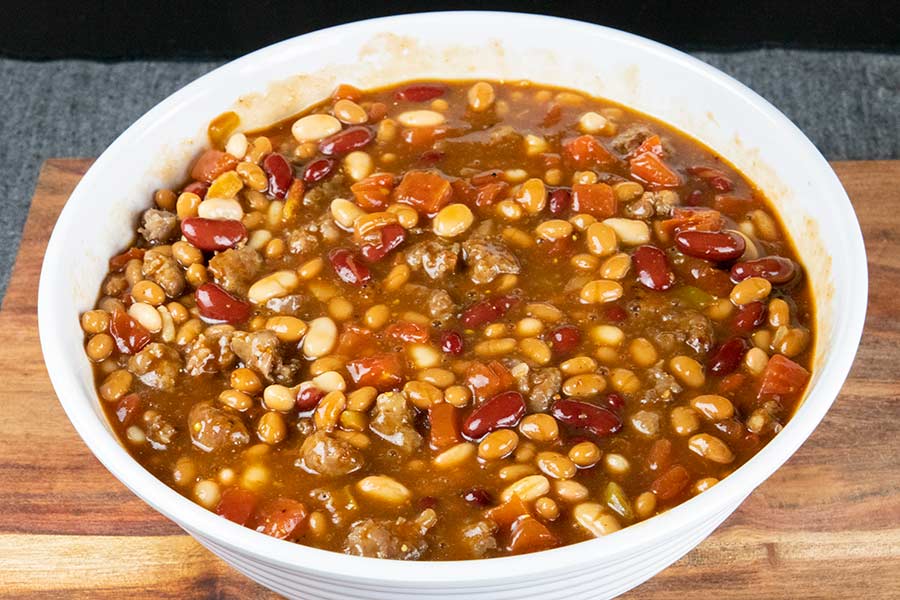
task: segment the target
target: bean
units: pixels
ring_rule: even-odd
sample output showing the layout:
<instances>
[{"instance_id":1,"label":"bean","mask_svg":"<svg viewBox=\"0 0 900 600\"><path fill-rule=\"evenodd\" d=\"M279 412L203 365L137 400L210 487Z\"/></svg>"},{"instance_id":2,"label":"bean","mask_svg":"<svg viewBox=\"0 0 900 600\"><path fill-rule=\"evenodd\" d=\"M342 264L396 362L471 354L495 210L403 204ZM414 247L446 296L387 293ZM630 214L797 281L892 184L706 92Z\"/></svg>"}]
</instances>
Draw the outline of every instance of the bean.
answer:
<instances>
[{"instance_id":1,"label":"bean","mask_svg":"<svg viewBox=\"0 0 900 600\"><path fill-rule=\"evenodd\" d=\"M576 375L594 372L597 367L596 361L588 356L579 356L567 360L560 364L559 368L565 375Z\"/></svg>"},{"instance_id":2,"label":"bean","mask_svg":"<svg viewBox=\"0 0 900 600\"><path fill-rule=\"evenodd\" d=\"M560 215L567 211L571 206L572 200L570 191L566 189L558 189L549 194L548 205L550 213L554 215Z\"/></svg>"},{"instance_id":3,"label":"bean","mask_svg":"<svg viewBox=\"0 0 900 600\"><path fill-rule=\"evenodd\" d=\"M621 526L614 516L605 512L603 508L599 503L590 502L586 502L577 505L573 510L573 516L576 522L596 537L601 537L619 530Z\"/></svg>"},{"instance_id":4,"label":"bean","mask_svg":"<svg viewBox=\"0 0 900 600\"><path fill-rule=\"evenodd\" d=\"M606 409L595 405L573 400L561 399L555 402L551 409L552 414L558 421L575 428L583 429L599 437L603 437L619 431L623 425L620 418L612 412Z\"/></svg>"},{"instance_id":5,"label":"bean","mask_svg":"<svg viewBox=\"0 0 900 600\"><path fill-rule=\"evenodd\" d=\"M535 178L531 178L524 182L515 196L515 201L523 207L526 213L533 215L541 212L546 205L547 199L547 194L545 186L542 180ZM571 228L568 232L571 233Z\"/></svg>"},{"instance_id":6,"label":"bean","mask_svg":"<svg viewBox=\"0 0 900 600\"><path fill-rule=\"evenodd\" d=\"M564 325L556 328L550 332L549 337L551 347L553 351L559 355L565 355L570 353L575 350L581 342L581 331L577 327L570 325Z\"/></svg>"},{"instance_id":7,"label":"bean","mask_svg":"<svg viewBox=\"0 0 900 600\"><path fill-rule=\"evenodd\" d=\"M602 222L612 228L616 233L617 237L622 244L630 246L638 246L643 244L647 244L650 240L650 233L649 228L645 222L637 220L618 218L608 218Z\"/></svg>"},{"instance_id":8,"label":"bean","mask_svg":"<svg viewBox=\"0 0 900 600\"><path fill-rule=\"evenodd\" d=\"M716 262L725 262L740 258L744 253L746 246L744 238L739 235L728 232L713 232L694 230L687 230L676 233L675 242L679 249L686 255Z\"/></svg>"},{"instance_id":9,"label":"bean","mask_svg":"<svg viewBox=\"0 0 900 600\"><path fill-rule=\"evenodd\" d=\"M537 467L546 475L554 479L561 480L570 479L574 477L577 471L575 463L565 456L557 452L546 451L538 453L537 458Z\"/></svg>"},{"instance_id":10,"label":"bean","mask_svg":"<svg viewBox=\"0 0 900 600\"><path fill-rule=\"evenodd\" d=\"M597 395L606 388L606 381L603 376L595 373L587 373L571 376L563 382L562 389L563 393L572 397L589 397Z\"/></svg>"},{"instance_id":11,"label":"bean","mask_svg":"<svg viewBox=\"0 0 900 600\"><path fill-rule=\"evenodd\" d=\"M768 305L768 321L770 326L777 328L781 326L786 326L790 324L790 308L786 301L780 298L771 299Z\"/></svg>"},{"instance_id":12,"label":"bean","mask_svg":"<svg viewBox=\"0 0 900 600\"><path fill-rule=\"evenodd\" d=\"M487 110L493 105L495 98L495 92L493 86L489 83L481 81L476 83L468 90L467 94L468 104L471 109L476 112L482 112Z\"/></svg>"},{"instance_id":13,"label":"bean","mask_svg":"<svg viewBox=\"0 0 900 600\"><path fill-rule=\"evenodd\" d=\"M515 450L519 440L518 435L512 429L499 429L488 434L480 441L478 448L478 456L484 460L488 461L499 460L509 455Z\"/></svg>"},{"instance_id":14,"label":"bean","mask_svg":"<svg viewBox=\"0 0 900 600\"><path fill-rule=\"evenodd\" d=\"M598 325L590 329L590 337L596 344L605 346L618 347L624 340L625 335L621 328L613 325Z\"/></svg>"},{"instance_id":15,"label":"bean","mask_svg":"<svg viewBox=\"0 0 900 600\"><path fill-rule=\"evenodd\" d=\"M443 124L446 120L443 114L432 110L424 110L418 110L406 111L397 116L397 120L402 126L415 128L420 127L432 128Z\"/></svg>"},{"instance_id":16,"label":"bean","mask_svg":"<svg viewBox=\"0 0 900 600\"><path fill-rule=\"evenodd\" d=\"M410 403L421 410L426 410L443 399L443 394L441 390L435 386L429 383L420 381L408 381L403 387L403 391Z\"/></svg>"},{"instance_id":17,"label":"bean","mask_svg":"<svg viewBox=\"0 0 900 600\"><path fill-rule=\"evenodd\" d=\"M606 118L596 112L590 111L585 113L580 117L578 122L579 128L583 133L592 134L597 134L603 132L607 127L608 123Z\"/></svg>"},{"instance_id":18,"label":"bean","mask_svg":"<svg viewBox=\"0 0 900 600\"><path fill-rule=\"evenodd\" d=\"M740 306L755 302L759 302L768 297L772 289L772 284L766 279L759 277L749 277L736 284L732 290L730 296L731 301L736 305Z\"/></svg>"},{"instance_id":19,"label":"bean","mask_svg":"<svg viewBox=\"0 0 900 600\"><path fill-rule=\"evenodd\" d=\"M312 383L303 383L300 387L296 395L295 406L301 412L305 412L313 410L317 407L319 403L325 396L325 392L321 390Z\"/></svg>"},{"instance_id":20,"label":"bean","mask_svg":"<svg viewBox=\"0 0 900 600\"><path fill-rule=\"evenodd\" d=\"M573 463L579 467L586 468L592 467L599 462L601 456L601 452L598 446L592 442L588 441L584 441L576 444L568 451L568 457Z\"/></svg>"},{"instance_id":21,"label":"bean","mask_svg":"<svg viewBox=\"0 0 900 600\"><path fill-rule=\"evenodd\" d=\"M630 269L632 262L632 257L624 253L617 253L607 258L601 265L599 271L599 275L605 279L616 280L624 279Z\"/></svg>"},{"instance_id":22,"label":"bean","mask_svg":"<svg viewBox=\"0 0 900 600\"><path fill-rule=\"evenodd\" d=\"M697 413L691 408L682 406L673 408L670 414L670 419L671 425L677 434L683 436L693 434L700 426L700 422Z\"/></svg>"},{"instance_id":23,"label":"bean","mask_svg":"<svg viewBox=\"0 0 900 600\"><path fill-rule=\"evenodd\" d=\"M531 502L540 497L547 495L550 490L550 482L544 475L530 475L520 479L506 488L501 493L501 501L508 502L514 494L519 497L523 502Z\"/></svg>"},{"instance_id":24,"label":"bean","mask_svg":"<svg viewBox=\"0 0 900 600\"><path fill-rule=\"evenodd\" d=\"M335 134L341 130L342 126L339 120L333 116L325 114L313 114L302 117L293 123L291 130L293 136L299 142L318 141L322 139Z\"/></svg>"},{"instance_id":25,"label":"bean","mask_svg":"<svg viewBox=\"0 0 900 600\"><path fill-rule=\"evenodd\" d=\"M340 390L334 390L329 392L318 402L313 415L313 420L317 430L322 431L330 431L334 430L338 423L341 413L346 409L346 395Z\"/></svg>"},{"instance_id":26,"label":"bean","mask_svg":"<svg viewBox=\"0 0 900 600\"><path fill-rule=\"evenodd\" d=\"M689 357L683 355L679 355L672 358L669 362L669 366L672 373L680 382L689 387L696 388L702 387L705 382L705 375L703 371L703 367L695 360Z\"/></svg>"},{"instance_id":27,"label":"bean","mask_svg":"<svg viewBox=\"0 0 900 600\"><path fill-rule=\"evenodd\" d=\"M509 391L498 394L474 410L463 423L462 432L468 438L474 440L480 439L487 434L501 428L511 428L516 426L525 414L526 409L523 397L520 393L513 391Z\"/></svg>"},{"instance_id":28,"label":"bean","mask_svg":"<svg viewBox=\"0 0 900 600\"><path fill-rule=\"evenodd\" d=\"M765 322L767 307L763 302L751 302L738 307L738 311L734 319L734 328L741 332L748 333L754 330Z\"/></svg>"},{"instance_id":29,"label":"bean","mask_svg":"<svg viewBox=\"0 0 900 600\"><path fill-rule=\"evenodd\" d=\"M108 330L110 321L109 314L105 310L96 309L82 313L81 320L81 325L83 330L87 333L102 333Z\"/></svg>"},{"instance_id":30,"label":"bean","mask_svg":"<svg viewBox=\"0 0 900 600\"><path fill-rule=\"evenodd\" d=\"M220 220L198 217L194 217L181 220L181 232L193 246L201 250L210 251L220 251L233 247L241 241L247 239L247 231L241 220ZM192 264L200 261L191 261Z\"/></svg>"},{"instance_id":31,"label":"bean","mask_svg":"<svg viewBox=\"0 0 900 600\"><path fill-rule=\"evenodd\" d=\"M444 401L457 408L461 408L467 405L471 398L471 393L468 387L460 385L453 385L444 390Z\"/></svg>"},{"instance_id":32,"label":"bean","mask_svg":"<svg viewBox=\"0 0 900 600\"><path fill-rule=\"evenodd\" d=\"M236 298L214 283L205 283L195 290L195 300L201 316L207 321L225 323L237 323L246 321L250 314L251 309L249 304Z\"/></svg>"},{"instance_id":33,"label":"bean","mask_svg":"<svg viewBox=\"0 0 900 600\"><path fill-rule=\"evenodd\" d=\"M394 505L399 505L404 504L410 500L412 494L408 488L394 479L390 477L382 475L373 475L360 480L357 484L357 489L364 495L370 499Z\"/></svg>"},{"instance_id":34,"label":"bean","mask_svg":"<svg viewBox=\"0 0 900 600\"><path fill-rule=\"evenodd\" d=\"M270 153L262 160L262 167L268 178L268 193L277 198L282 199L286 197L289 189L293 181L293 170L288 161L281 154L275 153Z\"/></svg>"},{"instance_id":35,"label":"bean","mask_svg":"<svg viewBox=\"0 0 900 600\"><path fill-rule=\"evenodd\" d=\"M395 98L402 101L409 102L426 102L442 96L446 93L446 87L442 85L430 84L415 84L404 88L395 92Z\"/></svg>"},{"instance_id":36,"label":"bean","mask_svg":"<svg viewBox=\"0 0 900 600\"><path fill-rule=\"evenodd\" d=\"M469 442L463 442L450 447L442 452L433 459L435 466L444 469L452 469L460 466L475 456L476 452L475 445Z\"/></svg>"},{"instance_id":37,"label":"bean","mask_svg":"<svg viewBox=\"0 0 900 600\"><path fill-rule=\"evenodd\" d=\"M308 358L317 358L325 356L331 352L337 343L337 327L333 320L327 317L319 317L310 322L306 335L303 340L303 349L304 355Z\"/></svg>"},{"instance_id":38,"label":"bean","mask_svg":"<svg viewBox=\"0 0 900 600\"><path fill-rule=\"evenodd\" d=\"M615 252L618 248L618 243L616 233L611 227L603 223L595 222L587 227L585 238L589 252L597 256L606 256Z\"/></svg>"},{"instance_id":39,"label":"bean","mask_svg":"<svg viewBox=\"0 0 900 600\"><path fill-rule=\"evenodd\" d=\"M352 125L359 125L367 122L369 118L365 110L354 101L347 99L341 99L336 101L333 107L333 113L341 122Z\"/></svg>"},{"instance_id":40,"label":"bean","mask_svg":"<svg viewBox=\"0 0 900 600\"><path fill-rule=\"evenodd\" d=\"M594 304L611 302L621 298L624 292L623 287L618 282L607 280L595 280L589 282L583 286L579 294L581 301L588 304Z\"/></svg>"},{"instance_id":41,"label":"bean","mask_svg":"<svg viewBox=\"0 0 900 600\"><path fill-rule=\"evenodd\" d=\"M115 343L112 337L105 333L98 333L91 337L86 346L86 352L89 358L95 362L99 362L104 360L110 356L115 348Z\"/></svg>"},{"instance_id":42,"label":"bean","mask_svg":"<svg viewBox=\"0 0 900 600\"><path fill-rule=\"evenodd\" d=\"M674 286L675 278L668 263L665 253L657 247L650 245L643 245L636 249L632 256L632 260L638 275L639 282L649 289L656 291L665 291Z\"/></svg>"},{"instance_id":43,"label":"bean","mask_svg":"<svg viewBox=\"0 0 900 600\"><path fill-rule=\"evenodd\" d=\"M243 367L234 370L231 374L230 379L230 385L237 390L249 394L255 394L262 390L262 384L260 378L255 372L248 368Z\"/></svg>"},{"instance_id":44,"label":"bean","mask_svg":"<svg viewBox=\"0 0 900 600\"><path fill-rule=\"evenodd\" d=\"M792 260L778 256L770 256L754 260L736 263L731 269L731 280L737 283L749 278L756 277L766 279L774 285L783 285L793 280L797 272L797 265Z\"/></svg>"},{"instance_id":45,"label":"bean","mask_svg":"<svg viewBox=\"0 0 900 600\"><path fill-rule=\"evenodd\" d=\"M503 317L509 309L518 302L518 298L511 296L496 296L494 297L485 299L474 304L467 308L460 316L460 321L468 328L476 328L480 326L497 320Z\"/></svg>"},{"instance_id":46,"label":"bean","mask_svg":"<svg viewBox=\"0 0 900 600\"><path fill-rule=\"evenodd\" d=\"M437 236L445 238L452 238L460 235L469 229L472 225L474 221L474 216L469 207L464 204L450 204L441 209L434 218L432 224L433 231Z\"/></svg>"},{"instance_id":47,"label":"bean","mask_svg":"<svg viewBox=\"0 0 900 600\"><path fill-rule=\"evenodd\" d=\"M572 225L567 221L555 219L542 222L535 228L535 232L538 237L548 241L556 241L570 236L573 231Z\"/></svg>"},{"instance_id":48,"label":"bean","mask_svg":"<svg viewBox=\"0 0 900 600\"><path fill-rule=\"evenodd\" d=\"M287 428L281 414L277 412L266 412L259 420L257 424L257 434L260 440L267 444L274 445L284 440L287 434Z\"/></svg>"},{"instance_id":49,"label":"bean","mask_svg":"<svg viewBox=\"0 0 900 600\"><path fill-rule=\"evenodd\" d=\"M182 192L179 196L176 203L176 214L181 219L196 217L198 213L198 209L202 199L197 194L188 192Z\"/></svg>"},{"instance_id":50,"label":"bean","mask_svg":"<svg viewBox=\"0 0 900 600\"><path fill-rule=\"evenodd\" d=\"M743 338L735 337L725 342L713 351L707 365L710 373L721 376L729 374L736 370L741 363L743 356L747 349L747 343Z\"/></svg>"},{"instance_id":51,"label":"bean","mask_svg":"<svg viewBox=\"0 0 900 600\"><path fill-rule=\"evenodd\" d=\"M99 393L102 398L107 401L112 402L120 400L131 388L133 381L133 377L131 373L124 369L118 369L111 372L104 380L98 388Z\"/></svg>"},{"instance_id":52,"label":"bean","mask_svg":"<svg viewBox=\"0 0 900 600\"><path fill-rule=\"evenodd\" d=\"M251 285L247 295L249 300L253 303L259 305L264 304L271 299L285 296L295 290L299 285L299 279L296 273L290 270L278 271L260 279Z\"/></svg>"},{"instance_id":53,"label":"bean","mask_svg":"<svg viewBox=\"0 0 900 600\"><path fill-rule=\"evenodd\" d=\"M651 490L659 500L669 500L679 495L690 482L690 475L684 467L676 464L672 466L653 481L650 486Z\"/></svg>"},{"instance_id":54,"label":"bean","mask_svg":"<svg viewBox=\"0 0 900 600\"><path fill-rule=\"evenodd\" d=\"M342 248L337 248L329 251L328 256L330 262L335 272L341 280L355 286L362 286L369 282L372 276L369 268L365 265L349 250Z\"/></svg>"},{"instance_id":55,"label":"bean","mask_svg":"<svg viewBox=\"0 0 900 600\"><path fill-rule=\"evenodd\" d=\"M371 156L366 152L359 150L355 150L346 155L343 161L343 167L344 171L352 181L361 181L370 175L374 170L374 162Z\"/></svg>"},{"instance_id":56,"label":"bean","mask_svg":"<svg viewBox=\"0 0 900 600\"><path fill-rule=\"evenodd\" d=\"M603 466L607 472L613 475L624 475L630 470L631 466L627 458L620 454L616 453L608 453L603 456Z\"/></svg>"},{"instance_id":57,"label":"bean","mask_svg":"<svg viewBox=\"0 0 900 600\"><path fill-rule=\"evenodd\" d=\"M355 126L323 139L319 143L319 151L327 156L337 156L346 154L355 150L361 149L367 145L374 139L374 135L371 130L363 126Z\"/></svg>"},{"instance_id":58,"label":"bean","mask_svg":"<svg viewBox=\"0 0 900 600\"><path fill-rule=\"evenodd\" d=\"M531 440L542 442L551 442L559 438L559 428L557 422L552 416L541 413L535 413L527 416L523 418L519 425L519 430L522 435Z\"/></svg>"},{"instance_id":59,"label":"bean","mask_svg":"<svg viewBox=\"0 0 900 600\"><path fill-rule=\"evenodd\" d=\"M690 401L691 407L708 419L715 421L720 421L731 418L734 414L734 407L730 400L722 396L713 394L705 394L694 397Z\"/></svg>"},{"instance_id":60,"label":"bean","mask_svg":"<svg viewBox=\"0 0 900 600\"><path fill-rule=\"evenodd\" d=\"M135 302L128 308L128 314L134 319L150 333L156 333L160 331L162 327L162 319L160 313L151 305L141 302Z\"/></svg>"},{"instance_id":61,"label":"bean","mask_svg":"<svg viewBox=\"0 0 900 600\"><path fill-rule=\"evenodd\" d=\"M306 183L311 184L316 183L331 175L337 163L333 159L325 158L320 158L307 164L303 172L302 178Z\"/></svg>"},{"instance_id":62,"label":"bean","mask_svg":"<svg viewBox=\"0 0 900 600\"><path fill-rule=\"evenodd\" d=\"M706 433L694 435L690 438L688 444L689 449L700 456L714 462L721 464L726 464L731 463L734 459L734 454L722 440Z\"/></svg>"}]
</instances>

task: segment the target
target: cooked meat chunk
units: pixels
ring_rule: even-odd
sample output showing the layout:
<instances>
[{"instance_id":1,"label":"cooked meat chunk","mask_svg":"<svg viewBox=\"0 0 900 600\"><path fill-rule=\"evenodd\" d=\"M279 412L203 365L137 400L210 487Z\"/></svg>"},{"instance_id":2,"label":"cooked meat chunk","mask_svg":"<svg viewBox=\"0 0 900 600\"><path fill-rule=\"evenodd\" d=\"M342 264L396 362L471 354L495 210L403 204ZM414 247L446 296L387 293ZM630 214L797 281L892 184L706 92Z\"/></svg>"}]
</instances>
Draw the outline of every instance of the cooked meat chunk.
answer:
<instances>
[{"instance_id":1,"label":"cooked meat chunk","mask_svg":"<svg viewBox=\"0 0 900 600\"><path fill-rule=\"evenodd\" d=\"M106 278L103 284L102 289L104 295L115 297L119 296L127 290L129 286L127 279L123 273L110 273Z\"/></svg>"},{"instance_id":2,"label":"cooked meat chunk","mask_svg":"<svg viewBox=\"0 0 900 600\"><path fill-rule=\"evenodd\" d=\"M554 367L549 367L532 370L529 377L530 383L530 391L526 397L526 403L530 412L544 412L548 410L554 399L560 392L562 377L560 370Z\"/></svg>"},{"instance_id":3,"label":"cooked meat chunk","mask_svg":"<svg viewBox=\"0 0 900 600\"><path fill-rule=\"evenodd\" d=\"M154 449L163 450L171 443L177 431L162 415L154 411L151 415L149 410L144 416L146 424L145 431L146 438Z\"/></svg>"},{"instance_id":4,"label":"cooked meat chunk","mask_svg":"<svg viewBox=\"0 0 900 600\"><path fill-rule=\"evenodd\" d=\"M377 397L370 426L372 431L388 442L400 448L407 454L412 452L420 447L422 443L422 436L415 430L413 412L402 392L387 392L381 394Z\"/></svg>"},{"instance_id":5,"label":"cooked meat chunk","mask_svg":"<svg viewBox=\"0 0 900 600\"><path fill-rule=\"evenodd\" d=\"M149 249L144 255L142 272L145 277L160 285L169 297L174 298L180 296L184 289L185 285L184 275L180 266L172 255L170 246L161 246Z\"/></svg>"},{"instance_id":6,"label":"cooked meat chunk","mask_svg":"<svg viewBox=\"0 0 900 600\"><path fill-rule=\"evenodd\" d=\"M651 136L653 132L648 126L641 124L635 124L625 128L614 138L610 144L611 148L620 154L628 154L637 148L646 138Z\"/></svg>"},{"instance_id":7,"label":"cooked meat chunk","mask_svg":"<svg viewBox=\"0 0 900 600\"><path fill-rule=\"evenodd\" d=\"M257 372L270 381L286 382L294 373L293 365L284 362L279 345L279 341L274 332L267 330L263 330L252 333L236 332L231 338L231 348L245 366Z\"/></svg>"},{"instance_id":8,"label":"cooked meat chunk","mask_svg":"<svg viewBox=\"0 0 900 600\"><path fill-rule=\"evenodd\" d=\"M642 403L668 402L673 400L677 394L681 392L683 388L679 385L673 376L665 370L663 360L648 369L646 375L646 383L650 386L645 390L641 399Z\"/></svg>"},{"instance_id":9,"label":"cooked meat chunk","mask_svg":"<svg viewBox=\"0 0 900 600\"><path fill-rule=\"evenodd\" d=\"M412 246L406 253L406 260L411 268L423 270L431 279L438 279L456 270L460 247L458 243L447 244L434 240L428 240Z\"/></svg>"},{"instance_id":10,"label":"cooked meat chunk","mask_svg":"<svg viewBox=\"0 0 900 600\"><path fill-rule=\"evenodd\" d=\"M229 249L219 253L209 261L209 271L216 283L228 291L241 296L245 295L250 286L254 282L262 267L263 261L258 252L249 246L238 249Z\"/></svg>"},{"instance_id":11,"label":"cooked meat chunk","mask_svg":"<svg viewBox=\"0 0 900 600\"><path fill-rule=\"evenodd\" d=\"M401 517L394 521L383 519L365 519L354 524L349 531L344 547L345 553L353 555L377 558L401 560L416 560L424 553L428 546L423 533L419 525Z\"/></svg>"},{"instance_id":12,"label":"cooked meat chunk","mask_svg":"<svg viewBox=\"0 0 900 600\"><path fill-rule=\"evenodd\" d=\"M305 439L300 449L300 457L295 464L307 471L312 473L330 477L337 477L357 471L364 466L364 458L358 449L345 440L333 437L324 432L320 431L312 434Z\"/></svg>"},{"instance_id":13,"label":"cooked meat chunk","mask_svg":"<svg viewBox=\"0 0 900 600\"><path fill-rule=\"evenodd\" d=\"M310 189L306 193L304 197L304 204L308 206L313 206L317 205L327 207L330 202L341 195L345 189L345 177L340 173L336 173L332 176L316 184Z\"/></svg>"},{"instance_id":14,"label":"cooked meat chunk","mask_svg":"<svg viewBox=\"0 0 900 600\"><path fill-rule=\"evenodd\" d=\"M155 209L149 209L143 213L141 221L143 225L137 230L144 238L148 242L152 244L164 244L173 240L176 236L179 229L176 215L168 211Z\"/></svg>"},{"instance_id":15,"label":"cooked meat chunk","mask_svg":"<svg viewBox=\"0 0 900 600\"><path fill-rule=\"evenodd\" d=\"M127 368L140 379L147 386L162 390L170 390L174 389L177 377L181 368L182 361L178 352L171 347L164 344L154 342L148 345L138 353L130 357Z\"/></svg>"},{"instance_id":16,"label":"cooked meat chunk","mask_svg":"<svg viewBox=\"0 0 900 600\"><path fill-rule=\"evenodd\" d=\"M234 330L231 325L219 325L209 327L190 344L185 351L185 370L189 375L194 376L204 373L209 373L221 371L230 367L235 362L235 355L230 346L231 340Z\"/></svg>"},{"instance_id":17,"label":"cooked meat chunk","mask_svg":"<svg viewBox=\"0 0 900 600\"><path fill-rule=\"evenodd\" d=\"M518 274L520 270L520 264L514 253L501 243L483 238L472 238L462 243L464 259L468 267L468 273L472 282L480 285L490 283L498 276L502 274Z\"/></svg>"},{"instance_id":18,"label":"cooked meat chunk","mask_svg":"<svg viewBox=\"0 0 900 600\"><path fill-rule=\"evenodd\" d=\"M493 522L481 520L464 526L461 531L463 544L468 547L471 558L484 558L489 552L498 548L498 544L494 534L497 528Z\"/></svg>"},{"instance_id":19,"label":"cooked meat chunk","mask_svg":"<svg viewBox=\"0 0 900 600\"><path fill-rule=\"evenodd\" d=\"M288 233L286 241L290 253L295 254L304 254L313 250L318 246L319 242L318 238L314 235L306 231L295 229Z\"/></svg>"},{"instance_id":20,"label":"cooked meat chunk","mask_svg":"<svg viewBox=\"0 0 900 600\"><path fill-rule=\"evenodd\" d=\"M441 319L456 311L457 306L448 292L442 289L432 290L429 294L427 304L429 315L434 318Z\"/></svg>"},{"instance_id":21,"label":"cooked meat chunk","mask_svg":"<svg viewBox=\"0 0 900 600\"><path fill-rule=\"evenodd\" d=\"M194 446L205 452L210 452L230 446L238 446L247 444L250 440L246 427L239 415L229 412L225 409L215 407L211 401L205 401L196 404L192 407L188 416L188 427Z\"/></svg>"},{"instance_id":22,"label":"cooked meat chunk","mask_svg":"<svg viewBox=\"0 0 900 600\"><path fill-rule=\"evenodd\" d=\"M645 192L640 199L651 202L656 215L662 217L670 217L673 212L673 208L681 203L678 193L672 190L661 190L652 192Z\"/></svg>"}]
</instances>

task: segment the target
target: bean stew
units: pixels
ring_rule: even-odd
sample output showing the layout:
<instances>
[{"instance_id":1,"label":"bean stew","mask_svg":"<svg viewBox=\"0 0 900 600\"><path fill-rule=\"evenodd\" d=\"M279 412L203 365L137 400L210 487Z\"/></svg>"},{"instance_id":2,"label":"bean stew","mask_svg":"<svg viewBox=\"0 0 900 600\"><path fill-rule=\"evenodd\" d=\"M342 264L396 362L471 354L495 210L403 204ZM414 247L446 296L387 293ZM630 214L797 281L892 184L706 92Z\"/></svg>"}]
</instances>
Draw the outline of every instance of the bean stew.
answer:
<instances>
[{"instance_id":1,"label":"bean stew","mask_svg":"<svg viewBox=\"0 0 900 600\"><path fill-rule=\"evenodd\" d=\"M111 261L95 309L82 314L87 356L94 362L98 394L122 443L145 468L181 494L230 520L283 540L350 554L391 559L447 560L496 557L537 551L601 536L654 516L708 489L748 460L782 429L801 399L810 376L814 317L809 285L790 241L764 194L713 151L672 128L611 102L532 82L416 82L364 92L345 84L304 114L258 132L239 132L239 115L227 112L210 122L208 148L194 160L182 188L158 190L137 225L135 241Z\"/></svg>"}]
</instances>

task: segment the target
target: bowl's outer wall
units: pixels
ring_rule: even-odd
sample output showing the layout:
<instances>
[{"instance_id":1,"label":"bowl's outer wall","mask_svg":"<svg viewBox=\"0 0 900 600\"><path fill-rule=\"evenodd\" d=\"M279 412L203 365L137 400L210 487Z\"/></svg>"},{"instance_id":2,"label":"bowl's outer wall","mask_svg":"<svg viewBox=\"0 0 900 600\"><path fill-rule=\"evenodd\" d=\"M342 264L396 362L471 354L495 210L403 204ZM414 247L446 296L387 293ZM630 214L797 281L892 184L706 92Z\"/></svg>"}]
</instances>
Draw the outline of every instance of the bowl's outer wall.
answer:
<instances>
[{"instance_id":1,"label":"bowl's outer wall","mask_svg":"<svg viewBox=\"0 0 900 600\"><path fill-rule=\"evenodd\" d=\"M509 586L514 580L551 598L573 585L575 571L593 583L583 594L567 593L568 598L605 596L637 584L675 560L704 537L806 439L836 397L857 349L865 312L867 281L865 256L859 227L844 191L822 156L783 115L738 83L694 59L657 44L603 27L537 16L496 13L433 13L366 21L294 38L230 63L177 92L129 128L96 162L68 201L49 244L41 279L39 321L46 362L55 388L73 424L100 460L136 494L187 529L236 567L278 591L314 589L312 576L319 577L322 597L380 597L375 590L399 587L418 597L436 595L435 584L456 586L468 597L503 598L497 590L478 596L494 582ZM606 538L530 556L470 562L461 567L451 563L409 564L355 558L282 543L226 522L179 496L145 471L119 446L104 418L94 390L91 370L83 351L78 315L92 306L110 256L120 251L155 188L180 184L190 160L205 146L205 124L224 110L237 110L247 130L284 118L325 97L339 81L370 88L418 78L526 80L575 88L631 106L688 132L728 159L763 189L775 203L802 256L818 302L816 369L806 400L784 431L749 463L708 492L665 514ZM357 596L345 585L339 596L327 596L328 582L369 581ZM612 564L615 577L594 578Z\"/></svg>"}]
</instances>

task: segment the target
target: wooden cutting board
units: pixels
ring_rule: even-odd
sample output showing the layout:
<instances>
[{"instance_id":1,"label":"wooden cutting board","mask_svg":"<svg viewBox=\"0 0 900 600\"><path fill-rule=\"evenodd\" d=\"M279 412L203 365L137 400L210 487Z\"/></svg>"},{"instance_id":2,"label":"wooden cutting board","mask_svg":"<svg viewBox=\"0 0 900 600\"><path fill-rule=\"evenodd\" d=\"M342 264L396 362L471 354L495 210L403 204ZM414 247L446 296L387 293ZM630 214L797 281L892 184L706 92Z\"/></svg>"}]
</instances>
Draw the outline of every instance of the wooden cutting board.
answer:
<instances>
[{"instance_id":1,"label":"wooden cutting board","mask_svg":"<svg viewBox=\"0 0 900 600\"><path fill-rule=\"evenodd\" d=\"M870 297L866 328L855 366L837 402L813 435L787 464L757 490L717 531L689 554L626 597L680 600L697 592L718 598L900 598L900 281L900 161L835 163L834 167L848 191L861 221L869 257ZM12 278L0 316L0 598L88 598L269 598L275 596L234 571L129 492L94 459L66 419L45 372L38 340L36 302L38 277L45 246L58 213L91 160L54 158L43 165Z\"/></svg>"}]
</instances>

